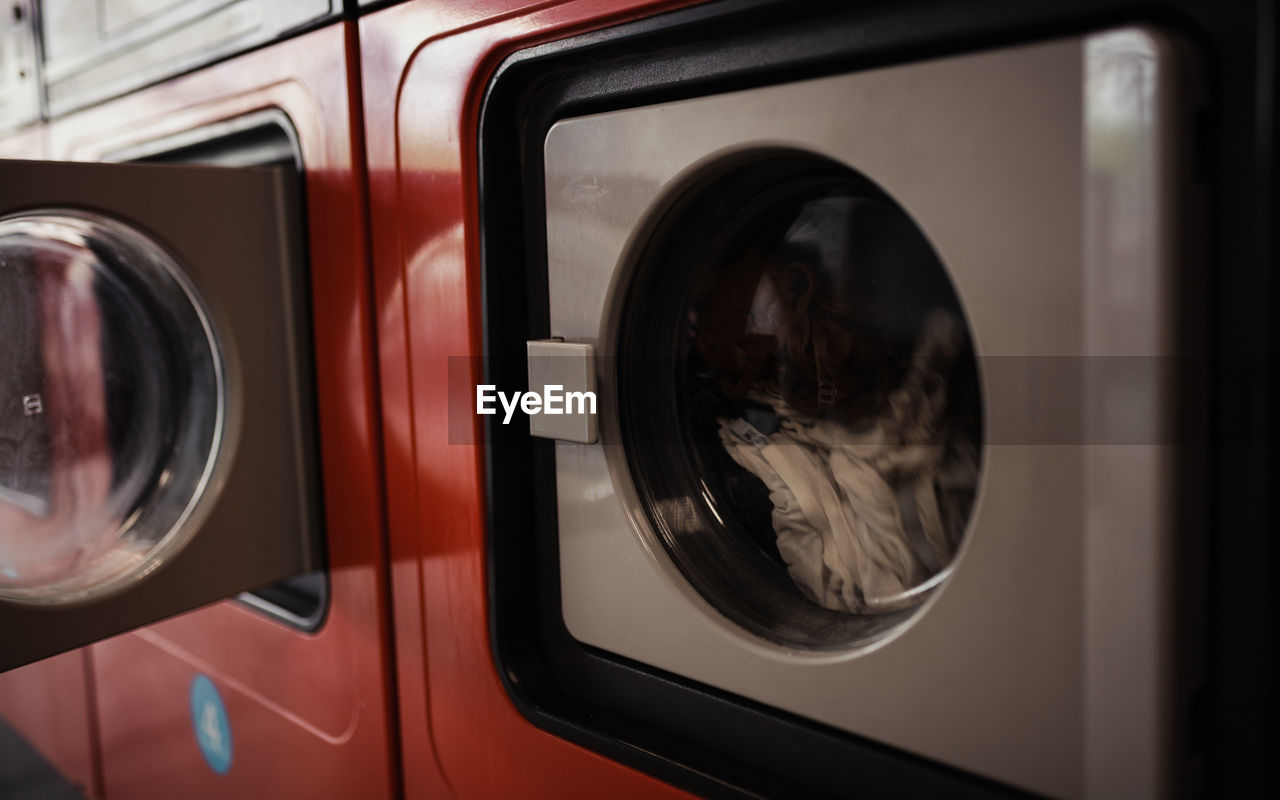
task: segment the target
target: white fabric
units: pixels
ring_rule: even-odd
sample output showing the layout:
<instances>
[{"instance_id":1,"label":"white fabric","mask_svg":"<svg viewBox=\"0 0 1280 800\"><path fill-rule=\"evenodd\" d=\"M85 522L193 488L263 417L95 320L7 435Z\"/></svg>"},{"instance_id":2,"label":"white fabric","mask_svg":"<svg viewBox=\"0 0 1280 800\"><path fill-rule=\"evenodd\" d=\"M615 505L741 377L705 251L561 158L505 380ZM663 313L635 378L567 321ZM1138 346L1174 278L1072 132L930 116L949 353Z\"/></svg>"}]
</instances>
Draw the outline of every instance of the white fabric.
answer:
<instances>
[{"instance_id":1,"label":"white fabric","mask_svg":"<svg viewBox=\"0 0 1280 800\"><path fill-rule=\"evenodd\" d=\"M950 321L934 317L924 326L911 369L902 386L890 395L885 413L857 432L840 423L800 415L775 394L753 392L750 399L771 406L782 421L777 431L766 436L744 419L720 420L720 439L734 461L760 478L769 490L778 549L794 582L811 600L829 609L853 612L891 609L905 604L903 594L951 563L959 525L939 508L935 484L941 481L950 489L971 489L976 481L976 460L967 456L971 449L962 448L962 458L943 464L945 449L933 428L945 405L945 389L928 367L937 356L948 357L957 333ZM908 496L925 541L914 550L899 497ZM949 536L948 524L957 525Z\"/></svg>"}]
</instances>

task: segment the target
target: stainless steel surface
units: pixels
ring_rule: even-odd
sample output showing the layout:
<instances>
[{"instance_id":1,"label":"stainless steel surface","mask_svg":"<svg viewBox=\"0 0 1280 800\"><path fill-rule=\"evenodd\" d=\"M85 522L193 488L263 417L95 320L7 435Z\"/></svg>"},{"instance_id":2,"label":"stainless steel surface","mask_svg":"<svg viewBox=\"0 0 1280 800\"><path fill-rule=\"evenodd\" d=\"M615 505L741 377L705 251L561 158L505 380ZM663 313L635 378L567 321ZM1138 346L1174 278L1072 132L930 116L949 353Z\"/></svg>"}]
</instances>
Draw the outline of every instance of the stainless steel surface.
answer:
<instances>
[{"instance_id":1,"label":"stainless steel surface","mask_svg":"<svg viewBox=\"0 0 1280 800\"><path fill-rule=\"evenodd\" d=\"M42 18L48 111L57 115L181 73L223 57L269 42L282 34L341 11L341 0L102 0L93 4L80 0L42 0Z\"/></svg>"},{"instance_id":2,"label":"stainless steel surface","mask_svg":"<svg viewBox=\"0 0 1280 800\"><path fill-rule=\"evenodd\" d=\"M1179 358L1149 358L1156 354L1202 355L1174 349L1173 342L1195 341L1198 322L1189 309L1178 315L1178 282L1201 271L1198 222L1182 212L1204 201L1188 174L1192 163L1190 137L1182 136L1202 87L1188 53L1168 39L1137 29L1090 37L1085 48L1085 262L1083 292L1086 367L1083 421L1088 441L1113 443L1085 449L1083 498L1086 511L1084 639L1086 794L1092 797L1168 797L1178 792L1171 770L1180 718L1174 703L1176 638L1195 641L1194 620L1175 615L1175 599L1189 590L1175 586L1175 531L1195 524L1185 510L1175 516L1175 468L1186 451L1170 435L1180 403L1174 371Z\"/></svg>"},{"instance_id":3,"label":"stainless steel surface","mask_svg":"<svg viewBox=\"0 0 1280 800\"><path fill-rule=\"evenodd\" d=\"M203 302L175 259L141 232L100 215L51 208L0 218L0 299L6 333L0 343L0 501L0 600L41 604L76 603L121 590L159 566L193 534L192 516L204 498L221 447L227 412L225 376L220 346Z\"/></svg>"},{"instance_id":4,"label":"stainless steel surface","mask_svg":"<svg viewBox=\"0 0 1280 800\"><path fill-rule=\"evenodd\" d=\"M1058 797L1160 797L1168 746L1162 730L1171 703L1165 672L1172 536L1168 508L1173 451L1149 430L1112 445L1114 381L1090 366L1094 355L1124 354L1156 363L1175 352L1169 296L1179 224L1172 204L1141 201L1178 191L1167 162L1147 156L1167 152L1183 126L1170 123L1178 98L1167 41L1155 32L1132 30L563 120L548 135L545 147L551 336L594 345L606 364L616 353L616 328L631 266L678 186L706 165L756 148L795 147L849 165L882 186L912 215L950 271L974 334L989 428L977 505L952 575L912 618L872 645L819 655L780 647L733 626L685 582L654 535L621 451L613 375L600 374L601 441L595 446L556 443L562 606L568 630L585 643L1025 789ZM1160 92L1107 93L1095 54L1104 49L1132 73L1135 60ZM1146 382L1126 379L1124 404L1161 418L1174 402L1162 377ZM1100 117L1116 112L1117 131L1132 160L1101 149ZM1119 192L1138 201L1116 209L1101 192ZM1035 436L1047 426L1065 436L1052 442Z\"/></svg>"},{"instance_id":5,"label":"stainless steel surface","mask_svg":"<svg viewBox=\"0 0 1280 800\"><path fill-rule=\"evenodd\" d=\"M34 0L11 0L0 14L0 132L16 129L38 120L41 110L41 69Z\"/></svg>"}]
</instances>

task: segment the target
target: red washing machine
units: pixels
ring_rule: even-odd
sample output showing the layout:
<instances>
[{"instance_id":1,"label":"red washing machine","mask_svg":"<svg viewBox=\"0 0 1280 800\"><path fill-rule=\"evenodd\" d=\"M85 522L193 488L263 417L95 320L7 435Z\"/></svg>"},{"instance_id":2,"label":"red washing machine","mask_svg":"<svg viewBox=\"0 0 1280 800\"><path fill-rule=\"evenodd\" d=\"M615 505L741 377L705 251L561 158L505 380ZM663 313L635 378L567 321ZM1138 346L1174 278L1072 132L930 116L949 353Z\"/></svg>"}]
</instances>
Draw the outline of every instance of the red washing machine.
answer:
<instances>
[{"instance_id":1,"label":"red washing machine","mask_svg":"<svg viewBox=\"0 0 1280 800\"><path fill-rule=\"evenodd\" d=\"M139 200L136 208L115 209L109 187L92 200L56 196L14 200L15 207L76 205L114 213L153 233L191 272L226 364L216 451L186 512L204 521L182 550L158 542L155 574L129 573L76 608L45 611L16 582L3 624L23 632L69 620L65 638L25 636L50 652L248 589L237 597L12 672L0 684L4 715L91 796L395 796L397 781L376 396L374 350L355 24L332 18L331 3L258 4L242 2L199 19L162 20L171 9L121 9L104 29L114 47L86 77L73 46L45 56L52 119L0 139L3 157L113 163L105 180L138 186L138 195L176 193L166 204L192 212L165 220L141 206L165 206L166 200ZM297 261L299 273L265 285L222 286L245 266L196 264L224 243L244 239L276 261ZM255 198L274 180L280 187L276 210L239 211L191 200L210 187L164 179L177 174L256 183ZM284 7L302 12L311 31L142 90L136 86L196 65L190 59L175 69L175 49L163 31L201 31L202 61L224 58L298 27ZM41 515L39 488L6 485L9 499ZM156 497L170 498L185 447L161 471ZM209 531L238 542L238 553L209 551ZM246 318L283 321L279 330L256 334ZM48 418L54 441L58 425L33 398L28 419ZM258 362L263 351L286 345L274 369ZM56 165L72 186L90 167ZM65 4L45 3L46 22L74 11ZM127 518L135 539L152 511ZM6 186L35 187L44 173L37 164L20 185ZM282 306L265 306L257 298L278 295ZM244 564L264 565L256 576L244 574ZM259 223L278 228L276 235L255 232ZM56 487L43 497L56 509ZM274 584L302 567L309 572Z\"/></svg>"},{"instance_id":2,"label":"red washing machine","mask_svg":"<svg viewBox=\"0 0 1280 800\"><path fill-rule=\"evenodd\" d=\"M44 16L78 33L43 53L7 38L34 18L28 1L0 29L0 76L0 114L24 127L0 138L0 156L79 163L0 163L0 343L20 364L0 376L0 658L13 665L147 623L147 627L20 668L0 680L0 710L91 796L790 797L1255 796L1266 784L1275 706L1271 514L1274 387L1257 379L1273 349L1275 4L1181 0L857 4L771 0L419 0L339 3L322 0L97 3L92 17L70 0L47 0ZM477 386L546 391L557 373L600 393L600 408L557 426L478 415ZM831 465L906 408L924 422L893 440L919 459ZM830 522L860 496L896 547L883 559ZM37 560L11 536L10 519L76 535ZM191 347L155 349L122 308ZM101 502L104 518L60 503L68 486ZM180 29L209 46L195 62L173 56ZM67 348L86 319L91 334L122 348ZM824 526L800 498L804 487L825 487ZM158 371L174 391L132 391ZM830 538L832 560L802 557ZM793 454L819 452L801 476Z\"/></svg>"},{"instance_id":3,"label":"red washing machine","mask_svg":"<svg viewBox=\"0 0 1280 800\"><path fill-rule=\"evenodd\" d=\"M402 760L407 797L678 797L681 790L532 725L513 705L492 657L488 620L484 467L483 450L469 445L473 423L468 410L474 356L482 352L476 164L477 117L488 79L501 60L518 47L659 10L672 4L572 3L568 4L411 2L366 14L360 21L383 412Z\"/></svg>"},{"instance_id":4,"label":"red washing machine","mask_svg":"<svg viewBox=\"0 0 1280 800\"><path fill-rule=\"evenodd\" d=\"M404 790L409 797L722 796L1094 797L1237 793L1265 783L1258 735L1269 723L1249 698L1270 696L1264 682L1237 683L1264 658L1267 605L1247 567L1271 548L1247 500L1264 486L1266 419L1250 412L1238 354L1275 332L1245 306L1267 279L1269 198L1250 176L1274 176L1266 130L1274 79L1275 15L1244 4L1214 15L1185 2L1012 5L581 2L405 2L360 17ZM963 498L891 501L909 564L891 578L810 579L769 519L807 483L755 452L815 429L825 406L887 403L895 371L945 338L950 440L936 442ZM900 359L864 397L797 343L792 375L729 369L711 338L717 325L783 335L739 316L761 298L810 303L827 345L855 329ZM600 391L599 417L542 440L534 420L478 416L477 386L535 391L550 371ZM951 544L928 550L914 533L936 504ZM1206 441L1204 431L1231 417L1243 427ZM533 352L560 354L562 368L539 363Z\"/></svg>"}]
</instances>

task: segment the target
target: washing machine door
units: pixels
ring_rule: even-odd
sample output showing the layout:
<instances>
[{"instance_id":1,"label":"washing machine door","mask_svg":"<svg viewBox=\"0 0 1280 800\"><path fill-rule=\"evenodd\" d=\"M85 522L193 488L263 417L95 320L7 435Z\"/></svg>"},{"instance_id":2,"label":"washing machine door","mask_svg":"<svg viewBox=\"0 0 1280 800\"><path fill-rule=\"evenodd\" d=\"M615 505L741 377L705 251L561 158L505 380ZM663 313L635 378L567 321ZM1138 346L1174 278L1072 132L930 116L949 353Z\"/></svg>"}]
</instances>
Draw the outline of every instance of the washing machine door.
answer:
<instances>
[{"instance_id":1,"label":"washing machine door","mask_svg":"<svg viewBox=\"0 0 1280 800\"><path fill-rule=\"evenodd\" d=\"M0 642L0 668L9 668L318 567L316 494L300 320L304 320L297 176L289 171L0 161Z\"/></svg>"},{"instance_id":2,"label":"washing machine door","mask_svg":"<svg viewBox=\"0 0 1280 800\"><path fill-rule=\"evenodd\" d=\"M662 730L701 736L683 721L698 684L812 722L839 755L789 771L788 781L841 797L864 775L836 777L861 737L1044 796L1163 796L1175 763L1164 724L1189 702L1171 676L1180 663L1170 643L1196 634L1177 614L1178 520L1192 518L1171 478L1190 463L1176 433L1181 398L1195 396L1184 336L1195 342L1196 318L1175 301L1196 266L1196 189L1187 168L1196 71L1177 41L1155 30L1127 30L637 105L554 120L542 140L547 270L544 338L594 349L600 396L597 441L554 433L554 486L545 492L549 595L565 631L563 686L614 685L590 698ZM642 704L627 674L590 659L599 651L654 670ZM657 682L674 674L695 688L660 709ZM534 392L567 382L531 357L528 382ZM770 763L777 755L737 744L739 763ZM1152 717L1123 712L1119 698L1140 698ZM783 742L782 727L756 739Z\"/></svg>"}]
</instances>

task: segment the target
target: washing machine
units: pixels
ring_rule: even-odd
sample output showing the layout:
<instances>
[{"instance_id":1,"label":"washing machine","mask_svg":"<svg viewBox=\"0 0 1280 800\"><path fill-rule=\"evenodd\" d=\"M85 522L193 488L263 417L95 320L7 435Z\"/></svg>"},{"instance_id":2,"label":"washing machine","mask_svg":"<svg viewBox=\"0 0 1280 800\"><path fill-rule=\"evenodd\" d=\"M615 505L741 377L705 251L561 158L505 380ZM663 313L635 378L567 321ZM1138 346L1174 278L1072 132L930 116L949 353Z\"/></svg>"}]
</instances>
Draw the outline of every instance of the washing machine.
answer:
<instances>
[{"instance_id":1,"label":"washing machine","mask_svg":"<svg viewBox=\"0 0 1280 800\"><path fill-rule=\"evenodd\" d=\"M1261 527L1216 528L1231 511L1210 502L1227 459L1214 416L1243 397L1225 381L1213 338L1244 297L1234 293L1266 272L1258 250L1225 267L1252 212L1228 220L1213 203L1269 207L1246 188L1251 161L1228 154L1239 120L1264 111L1222 81L1228 71L1272 86L1259 51L1227 53L1250 35L1247 10L1215 21L1176 3L1151 16L1116 6L1017 12L1007 7L789 10L767 3L721 3L511 48L489 82L476 126L484 362L452 374L451 411L482 420L478 431L455 426L453 443L483 442L491 647L509 695L531 723L700 795L1175 797L1255 779L1259 754L1225 745L1223 709L1246 700L1221 681L1230 658L1220 559L1259 545ZM477 417L476 384L529 392L595 392L595 415Z\"/></svg>"},{"instance_id":2,"label":"washing machine","mask_svg":"<svg viewBox=\"0 0 1280 800\"><path fill-rule=\"evenodd\" d=\"M1048 796L1164 796L1175 682L1167 639L1174 607L1167 588L1174 547L1173 458L1162 435L1175 396L1165 368L1179 323L1166 301L1186 249L1166 233L1183 229L1180 218L1157 208L1163 192L1181 192L1178 176L1162 170L1182 149L1177 45L1149 31L1130 29L558 120L545 136L549 341L529 356L529 389L538 392L573 358L600 377L599 439L555 433L554 484L562 615L574 640L834 728ZM831 792L855 779L829 769Z\"/></svg>"},{"instance_id":3,"label":"washing machine","mask_svg":"<svg viewBox=\"0 0 1280 800\"><path fill-rule=\"evenodd\" d=\"M44 193L46 206L76 203L74 193L59 194L44 174L65 174L82 183L97 170L117 177L92 204L124 218L181 254L181 265L202 258L219 289L207 300L212 328L235 345L226 405L255 424L239 430L224 462L226 480L210 515L240 514L218 525L188 526L190 544L139 580L134 600L124 590L96 604L91 598L66 613L107 620L76 643L201 607L81 650L97 794L142 797L157 791L195 796L304 792L391 796L396 784L388 675L381 490L378 476L371 333L368 329L364 185L355 112L354 25L337 23L101 103L47 120L4 138L6 158L42 157L65 163L26 167L41 180L5 183ZM189 180L168 193L140 178L151 174L205 176L252 185L246 199L201 190ZM178 222L135 219L117 197L143 196ZM258 371L248 383L244 371L276 351L293 359ZM236 502L229 492L234 483L259 487L256 502ZM260 416L279 406L295 410L274 424ZM55 615L31 609L32 626Z\"/></svg>"}]
</instances>

